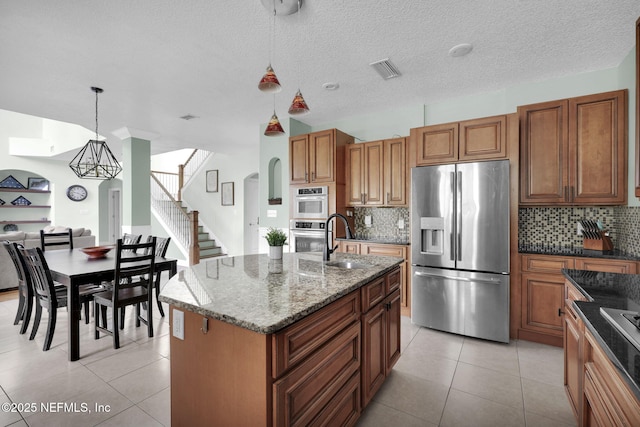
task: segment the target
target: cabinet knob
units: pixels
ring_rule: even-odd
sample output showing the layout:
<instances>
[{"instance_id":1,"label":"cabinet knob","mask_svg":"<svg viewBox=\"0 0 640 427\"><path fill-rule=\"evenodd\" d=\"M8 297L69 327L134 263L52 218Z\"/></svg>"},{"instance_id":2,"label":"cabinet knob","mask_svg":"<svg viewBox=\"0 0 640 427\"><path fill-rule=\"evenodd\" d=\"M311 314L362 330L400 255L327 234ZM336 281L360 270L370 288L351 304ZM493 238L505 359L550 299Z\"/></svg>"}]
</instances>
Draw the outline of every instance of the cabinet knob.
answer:
<instances>
[{"instance_id":1,"label":"cabinet knob","mask_svg":"<svg viewBox=\"0 0 640 427\"><path fill-rule=\"evenodd\" d=\"M387 192L386 197L386 204L388 204L390 200L390 192Z\"/></svg>"},{"instance_id":2,"label":"cabinet knob","mask_svg":"<svg viewBox=\"0 0 640 427\"><path fill-rule=\"evenodd\" d=\"M305 173L305 182L309 182L308 178L308 174L306 171Z\"/></svg>"},{"instance_id":3,"label":"cabinet knob","mask_svg":"<svg viewBox=\"0 0 640 427\"><path fill-rule=\"evenodd\" d=\"M208 318L204 317L203 316L202 322L202 326L201 331L203 334L207 334L208 332Z\"/></svg>"}]
</instances>

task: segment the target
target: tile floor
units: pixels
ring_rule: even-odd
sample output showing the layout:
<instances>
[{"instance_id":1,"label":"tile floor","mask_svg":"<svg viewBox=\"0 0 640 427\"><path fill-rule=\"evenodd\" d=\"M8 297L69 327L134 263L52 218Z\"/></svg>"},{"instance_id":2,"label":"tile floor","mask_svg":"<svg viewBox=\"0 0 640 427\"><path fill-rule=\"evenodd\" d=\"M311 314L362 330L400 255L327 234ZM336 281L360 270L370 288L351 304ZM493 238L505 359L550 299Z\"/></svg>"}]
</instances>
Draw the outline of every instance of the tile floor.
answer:
<instances>
[{"instance_id":1,"label":"tile floor","mask_svg":"<svg viewBox=\"0 0 640 427\"><path fill-rule=\"evenodd\" d=\"M562 349L522 341L500 344L452 335L417 327L411 324L408 318L402 318L403 353L392 373L361 417L358 427L383 426L567 426L575 424L563 387ZM155 318L155 338L148 339L145 327L135 328L132 316L127 316L126 327L121 337L122 349L113 350L111 336L94 341L90 325L81 325L81 361L67 362L67 318L64 309L59 310L58 323L51 350L46 352L41 351L46 323L44 316L35 342L18 333L18 327L12 324L18 300L0 301L0 403L11 402L15 404L35 404L36 411L10 412L0 411L0 426L170 426L170 384L169 327L167 318ZM50 412L44 412L41 403L47 404Z\"/></svg>"}]
</instances>

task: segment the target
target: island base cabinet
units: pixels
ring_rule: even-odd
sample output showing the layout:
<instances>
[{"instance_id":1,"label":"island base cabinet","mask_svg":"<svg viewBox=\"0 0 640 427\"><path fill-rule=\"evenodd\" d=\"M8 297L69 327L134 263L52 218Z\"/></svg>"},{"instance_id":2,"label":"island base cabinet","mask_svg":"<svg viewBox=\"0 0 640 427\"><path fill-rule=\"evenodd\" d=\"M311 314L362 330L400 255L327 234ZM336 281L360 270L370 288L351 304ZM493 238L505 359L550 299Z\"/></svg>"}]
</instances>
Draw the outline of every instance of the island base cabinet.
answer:
<instances>
[{"instance_id":1,"label":"island base cabinet","mask_svg":"<svg viewBox=\"0 0 640 427\"><path fill-rule=\"evenodd\" d=\"M360 325L356 322L327 343L310 357L273 385L274 397L274 426L351 425L358 419L360 411L359 401L354 401L353 396L359 396L359 390L349 385L353 380L359 380L360 356ZM333 417L338 413L345 419L338 420Z\"/></svg>"},{"instance_id":2,"label":"island base cabinet","mask_svg":"<svg viewBox=\"0 0 640 427\"><path fill-rule=\"evenodd\" d=\"M271 403L269 374L271 366L269 336L251 331L188 311L179 310L184 312L184 341L172 335L170 339L171 365L171 426L223 426L227 427L262 426L267 425L264 414L268 414ZM170 306L170 322L173 326L174 306ZM204 333L202 329L206 320L208 332Z\"/></svg>"}]
</instances>

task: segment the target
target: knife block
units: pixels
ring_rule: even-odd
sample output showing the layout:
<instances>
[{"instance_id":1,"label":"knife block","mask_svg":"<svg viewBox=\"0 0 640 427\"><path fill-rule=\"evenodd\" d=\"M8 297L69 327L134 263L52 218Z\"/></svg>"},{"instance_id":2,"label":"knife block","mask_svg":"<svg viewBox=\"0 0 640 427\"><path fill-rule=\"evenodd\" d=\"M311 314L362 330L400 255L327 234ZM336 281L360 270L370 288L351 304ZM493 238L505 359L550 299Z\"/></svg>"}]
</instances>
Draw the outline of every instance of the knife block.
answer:
<instances>
[{"instance_id":1,"label":"knife block","mask_svg":"<svg viewBox=\"0 0 640 427\"><path fill-rule=\"evenodd\" d=\"M603 231L599 231L600 238L597 239L593 238L583 238L583 248L586 249L593 250L606 251L613 250L613 245L610 237L605 235Z\"/></svg>"}]
</instances>

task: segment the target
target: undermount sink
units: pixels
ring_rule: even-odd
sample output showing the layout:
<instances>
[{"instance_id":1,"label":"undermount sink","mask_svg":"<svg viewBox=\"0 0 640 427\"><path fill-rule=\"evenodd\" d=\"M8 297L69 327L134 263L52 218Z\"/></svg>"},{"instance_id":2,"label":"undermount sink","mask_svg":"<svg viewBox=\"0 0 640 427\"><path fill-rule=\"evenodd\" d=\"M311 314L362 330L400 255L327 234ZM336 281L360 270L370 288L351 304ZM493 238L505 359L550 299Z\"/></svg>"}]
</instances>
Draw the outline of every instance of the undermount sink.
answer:
<instances>
[{"instance_id":1,"label":"undermount sink","mask_svg":"<svg viewBox=\"0 0 640 427\"><path fill-rule=\"evenodd\" d=\"M340 268L347 269L364 269L372 267L371 265L367 264L360 263L347 261L331 261L326 263L327 266Z\"/></svg>"}]
</instances>

